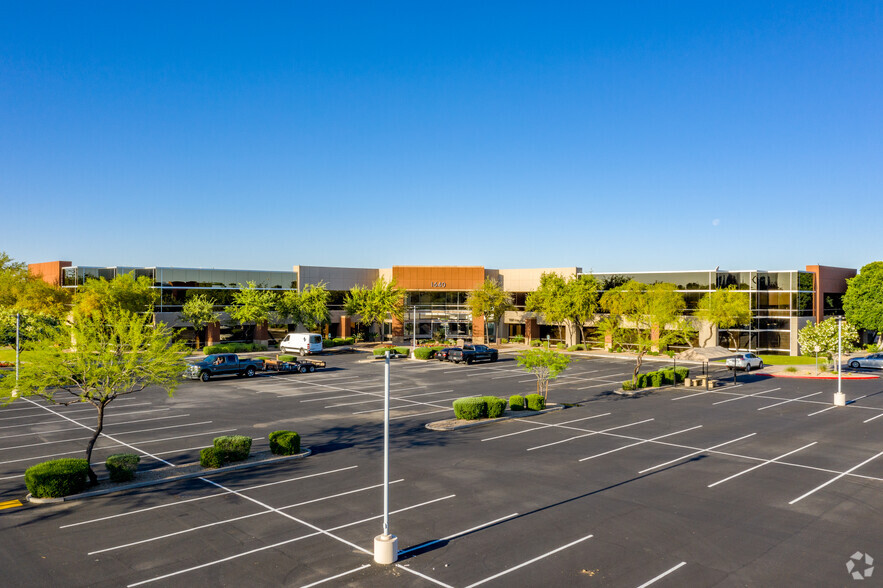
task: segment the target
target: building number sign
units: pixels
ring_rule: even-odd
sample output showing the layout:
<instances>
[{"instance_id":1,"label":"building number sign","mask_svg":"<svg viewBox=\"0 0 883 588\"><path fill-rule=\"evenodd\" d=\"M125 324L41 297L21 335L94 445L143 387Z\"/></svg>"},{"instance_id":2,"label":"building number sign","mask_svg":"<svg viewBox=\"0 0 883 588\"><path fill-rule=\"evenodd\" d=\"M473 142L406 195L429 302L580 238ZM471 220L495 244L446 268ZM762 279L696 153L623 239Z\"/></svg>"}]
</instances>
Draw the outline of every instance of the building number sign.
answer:
<instances>
[{"instance_id":1,"label":"building number sign","mask_svg":"<svg viewBox=\"0 0 883 588\"><path fill-rule=\"evenodd\" d=\"M436 288L445 288L446 286L446 282L431 282L431 287Z\"/></svg>"}]
</instances>

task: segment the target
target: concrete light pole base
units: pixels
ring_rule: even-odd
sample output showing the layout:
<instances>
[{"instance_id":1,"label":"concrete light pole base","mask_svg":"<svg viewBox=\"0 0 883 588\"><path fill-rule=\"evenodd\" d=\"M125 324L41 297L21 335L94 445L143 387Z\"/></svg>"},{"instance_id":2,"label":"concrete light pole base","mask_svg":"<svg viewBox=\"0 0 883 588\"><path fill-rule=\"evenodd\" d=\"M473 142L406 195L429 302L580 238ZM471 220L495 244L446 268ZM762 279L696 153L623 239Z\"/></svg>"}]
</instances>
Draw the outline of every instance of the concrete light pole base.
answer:
<instances>
[{"instance_id":1,"label":"concrete light pole base","mask_svg":"<svg viewBox=\"0 0 883 588\"><path fill-rule=\"evenodd\" d=\"M397 562L398 549L397 548L398 543L396 535L382 535L375 536L374 543L374 559L376 563L387 565Z\"/></svg>"},{"instance_id":2,"label":"concrete light pole base","mask_svg":"<svg viewBox=\"0 0 883 588\"><path fill-rule=\"evenodd\" d=\"M837 406L845 406L846 404L845 394L843 393L835 393L834 396L834 405Z\"/></svg>"}]
</instances>

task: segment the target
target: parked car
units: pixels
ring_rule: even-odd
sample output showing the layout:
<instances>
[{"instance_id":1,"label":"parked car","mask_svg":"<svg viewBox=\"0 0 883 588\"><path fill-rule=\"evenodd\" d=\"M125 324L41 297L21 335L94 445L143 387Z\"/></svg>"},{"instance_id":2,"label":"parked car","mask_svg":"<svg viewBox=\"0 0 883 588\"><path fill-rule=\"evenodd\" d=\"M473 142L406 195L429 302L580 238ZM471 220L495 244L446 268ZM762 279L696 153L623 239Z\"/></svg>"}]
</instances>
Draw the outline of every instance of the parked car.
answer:
<instances>
[{"instance_id":1,"label":"parked car","mask_svg":"<svg viewBox=\"0 0 883 588\"><path fill-rule=\"evenodd\" d=\"M883 369L883 353L875 353L864 357L853 358L849 360L848 366L855 369L860 368L866 368Z\"/></svg>"},{"instance_id":2,"label":"parked car","mask_svg":"<svg viewBox=\"0 0 883 588\"><path fill-rule=\"evenodd\" d=\"M436 351L435 358L440 361L445 361L449 360L449 353L454 350L460 351L462 349L459 347L448 347L440 350Z\"/></svg>"},{"instance_id":3,"label":"parked car","mask_svg":"<svg viewBox=\"0 0 883 588\"><path fill-rule=\"evenodd\" d=\"M736 370L743 370L747 372L751 371L751 369L761 369L764 367L763 360L753 353L740 353L735 356L726 360L726 364L729 369Z\"/></svg>"},{"instance_id":4,"label":"parked car","mask_svg":"<svg viewBox=\"0 0 883 588\"><path fill-rule=\"evenodd\" d=\"M322 335L314 333L288 333L280 343L280 350L284 353L296 353L302 356L308 354L319 353L323 350Z\"/></svg>"},{"instance_id":5,"label":"parked car","mask_svg":"<svg viewBox=\"0 0 883 588\"><path fill-rule=\"evenodd\" d=\"M485 361L496 362L498 359L498 350L482 345L466 345L461 349L452 349L448 355L448 360L457 363L464 362L469 365L475 361Z\"/></svg>"},{"instance_id":6,"label":"parked car","mask_svg":"<svg viewBox=\"0 0 883 588\"><path fill-rule=\"evenodd\" d=\"M251 377L255 375L256 371L262 370L264 366L263 360L251 360L240 358L235 354L214 354L207 356L203 359L187 366L183 376L190 379L199 379L206 383L213 377L223 375L233 375Z\"/></svg>"}]
</instances>

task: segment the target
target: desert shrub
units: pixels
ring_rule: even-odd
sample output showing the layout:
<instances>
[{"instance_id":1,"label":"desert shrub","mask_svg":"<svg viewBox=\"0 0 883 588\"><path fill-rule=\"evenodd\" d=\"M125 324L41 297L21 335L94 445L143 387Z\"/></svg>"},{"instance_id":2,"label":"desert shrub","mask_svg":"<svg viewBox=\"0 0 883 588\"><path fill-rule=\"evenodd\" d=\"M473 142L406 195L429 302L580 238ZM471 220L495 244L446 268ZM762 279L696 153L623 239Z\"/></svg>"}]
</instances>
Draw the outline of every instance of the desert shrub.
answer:
<instances>
[{"instance_id":1,"label":"desert shrub","mask_svg":"<svg viewBox=\"0 0 883 588\"><path fill-rule=\"evenodd\" d=\"M566 349L566 344L561 342L557 343L556 344L556 348L560 350L562 350Z\"/></svg>"},{"instance_id":2,"label":"desert shrub","mask_svg":"<svg viewBox=\"0 0 883 588\"><path fill-rule=\"evenodd\" d=\"M636 387L634 383L630 380L627 380L622 382L622 389L625 391L632 391L636 389Z\"/></svg>"},{"instance_id":3,"label":"desert shrub","mask_svg":"<svg viewBox=\"0 0 883 588\"><path fill-rule=\"evenodd\" d=\"M507 402L505 399L492 396L487 396L483 398L487 406L487 418L498 418L504 413Z\"/></svg>"},{"instance_id":4,"label":"desert shrub","mask_svg":"<svg viewBox=\"0 0 883 588\"><path fill-rule=\"evenodd\" d=\"M133 454L115 454L108 457L105 463L105 466L109 474L111 482L123 482L133 480L140 460L140 456Z\"/></svg>"},{"instance_id":5,"label":"desert shrub","mask_svg":"<svg viewBox=\"0 0 883 588\"><path fill-rule=\"evenodd\" d=\"M433 358L436 352L436 349L428 347L417 347L414 352L414 356L416 359L427 360Z\"/></svg>"},{"instance_id":6,"label":"desert shrub","mask_svg":"<svg viewBox=\"0 0 883 588\"><path fill-rule=\"evenodd\" d=\"M542 342L538 340L533 340L531 343L531 347L540 347L542 344Z\"/></svg>"},{"instance_id":7,"label":"desert shrub","mask_svg":"<svg viewBox=\"0 0 883 588\"><path fill-rule=\"evenodd\" d=\"M271 433L268 437L271 453L278 455L295 455L300 453L300 435L294 431L280 430Z\"/></svg>"},{"instance_id":8,"label":"desert shrub","mask_svg":"<svg viewBox=\"0 0 883 588\"><path fill-rule=\"evenodd\" d=\"M507 338L501 338L500 341L501 344L507 344L509 342Z\"/></svg>"},{"instance_id":9,"label":"desert shrub","mask_svg":"<svg viewBox=\"0 0 883 588\"><path fill-rule=\"evenodd\" d=\"M649 386L648 379L649 374L646 373L642 374L638 374L636 381L636 388L643 388Z\"/></svg>"},{"instance_id":10,"label":"desert shrub","mask_svg":"<svg viewBox=\"0 0 883 588\"><path fill-rule=\"evenodd\" d=\"M795 373L798 371L796 367L792 366L790 366L785 369L786 372Z\"/></svg>"},{"instance_id":11,"label":"desert shrub","mask_svg":"<svg viewBox=\"0 0 883 588\"><path fill-rule=\"evenodd\" d=\"M466 420L473 420L487 417L487 404L484 398L478 397L471 397L458 399L453 402L453 406L456 418Z\"/></svg>"},{"instance_id":12,"label":"desert shrub","mask_svg":"<svg viewBox=\"0 0 883 588\"><path fill-rule=\"evenodd\" d=\"M525 337L522 335L518 335L511 337L510 340L513 343L522 343L525 341Z\"/></svg>"},{"instance_id":13,"label":"desert shrub","mask_svg":"<svg viewBox=\"0 0 883 588\"><path fill-rule=\"evenodd\" d=\"M509 406L511 411L517 411L524 410L525 406L525 398L520 395L511 395L509 401Z\"/></svg>"},{"instance_id":14,"label":"desert shrub","mask_svg":"<svg viewBox=\"0 0 883 588\"><path fill-rule=\"evenodd\" d=\"M526 404L528 410L534 410L536 411L545 409L545 399L542 395L538 394L530 394L525 396Z\"/></svg>"},{"instance_id":15,"label":"desert shrub","mask_svg":"<svg viewBox=\"0 0 883 588\"><path fill-rule=\"evenodd\" d=\"M241 461L247 459L250 453L252 441L250 437L239 435L225 436L215 438L213 444L215 451L219 454L220 458L223 462Z\"/></svg>"},{"instance_id":16,"label":"desert shrub","mask_svg":"<svg viewBox=\"0 0 883 588\"><path fill-rule=\"evenodd\" d=\"M28 492L36 498L57 498L82 492L87 487L89 467L88 461L84 459L63 458L59 459L43 462L28 468L25 473L25 482Z\"/></svg>"},{"instance_id":17,"label":"desert shrub","mask_svg":"<svg viewBox=\"0 0 883 588\"><path fill-rule=\"evenodd\" d=\"M214 447L208 447L200 450L200 465L205 468L218 468L225 464L222 457Z\"/></svg>"}]
</instances>

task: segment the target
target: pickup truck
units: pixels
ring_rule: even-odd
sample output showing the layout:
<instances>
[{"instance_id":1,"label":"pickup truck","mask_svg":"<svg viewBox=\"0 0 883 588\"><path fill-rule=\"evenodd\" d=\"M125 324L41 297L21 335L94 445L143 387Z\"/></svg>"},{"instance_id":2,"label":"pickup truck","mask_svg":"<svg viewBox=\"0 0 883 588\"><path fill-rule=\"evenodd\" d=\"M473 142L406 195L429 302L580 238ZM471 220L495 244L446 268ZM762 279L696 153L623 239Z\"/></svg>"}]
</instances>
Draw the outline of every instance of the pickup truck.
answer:
<instances>
[{"instance_id":1,"label":"pickup truck","mask_svg":"<svg viewBox=\"0 0 883 588\"><path fill-rule=\"evenodd\" d=\"M190 379L199 379L207 383L212 377L224 375L233 375L251 377L255 375L256 371L263 369L263 360L251 360L240 358L235 354L216 354L207 356L201 360L188 365L183 376Z\"/></svg>"},{"instance_id":2,"label":"pickup truck","mask_svg":"<svg viewBox=\"0 0 883 588\"><path fill-rule=\"evenodd\" d=\"M453 348L448 353L447 360L456 363L466 362L466 364L470 364L476 361L485 361L496 362L498 359L498 350L483 345L464 345L462 349Z\"/></svg>"}]
</instances>

